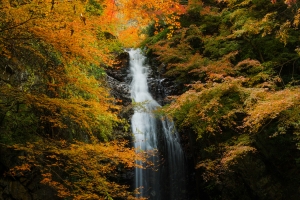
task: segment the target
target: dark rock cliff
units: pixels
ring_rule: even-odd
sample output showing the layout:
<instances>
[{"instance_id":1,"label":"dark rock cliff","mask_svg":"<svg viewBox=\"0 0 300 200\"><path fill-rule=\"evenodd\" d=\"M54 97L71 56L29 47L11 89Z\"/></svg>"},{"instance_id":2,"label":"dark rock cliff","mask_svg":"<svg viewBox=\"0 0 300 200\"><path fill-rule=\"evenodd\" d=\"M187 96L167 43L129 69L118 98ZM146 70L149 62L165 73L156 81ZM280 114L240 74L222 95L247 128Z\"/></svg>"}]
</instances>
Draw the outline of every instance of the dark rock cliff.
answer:
<instances>
[{"instance_id":1,"label":"dark rock cliff","mask_svg":"<svg viewBox=\"0 0 300 200\"><path fill-rule=\"evenodd\" d=\"M166 66L164 63L160 63L155 57L151 56L148 59L148 63L150 66L150 72L148 80L148 83L150 92L155 100L162 106L167 104L171 102L170 101L167 96L177 95L182 93L182 87L173 80L163 75L166 71Z\"/></svg>"},{"instance_id":2,"label":"dark rock cliff","mask_svg":"<svg viewBox=\"0 0 300 200\"><path fill-rule=\"evenodd\" d=\"M131 118L133 111L131 103L130 92L130 86L131 80L129 66L129 54L125 52L117 56L118 64L115 68L111 68L107 69L107 77L108 83L111 89L111 94L116 98L122 100L121 104L124 106L120 116L123 117L130 123ZM183 92L179 89L182 88L172 80L163 76L166 70L165 65L158 62L154 57L146 59L149 66L149 71L148 82L149 90L154 99L161 105L169 104L168 96L181 94ZM188 187L195 184L194 175L194 169L190 167L194 165L190 163L192 158L190 155L186 155L187 165L187 191L185 191L187 198L183 200L194 199L194 195L192 187ZM122 181L130 182L129 178L132 178L131 182L133 182L133 172L124 173L124 175L127 178ZM187 154L187 140L182 140L182 144ZM164 141L162 139L159 145L164 150ZM158 124L158 129L160 129L162 125ZM130 140L129 136L124 138L126 138Z\"/></svg>"},{"instance_id":3,"label":"dark rock cliff","mask_svg":"<svg viewBox=\"0 0 300 200\"><path fill-rule=\"evenodd\" d=\"M111 89L111 94L117 99L122 100L122 105L124 106L128 106L131 102L129 84L130 84L130 80L128 79L129 69L129 55L127 52L123 52L116 57L116 62L115 66L112 67L114 68L108 68L106 69L107 77L107 82L109 86Z\"/></svg>"},{"instance_id":4,"label":"dark rock cliff","mask_svg":"<svg viewBox=\"0 0 300 200\"><path fill-rule=\"evenodd\" d=\"M153 97L160 105L164 105L170 102L166 99L168 96L177 95L182 93L182 87L173 80L168 78L164 76L166 70L166 66L162 63L158 62L155 57L147 58L147 62L149 65L149 69L148 84L150 92ZM130 71L129 66L129 55L126 51L117 56L116 61L117 59L117 64L112 68L107 68L106 73L107 71L107 80L109 85L111 89L111 94L116 98L122 100L122 106L128 106L131 102L130 91L129 87L131 80L129 75Z\"/></svg>"}]
</instances>

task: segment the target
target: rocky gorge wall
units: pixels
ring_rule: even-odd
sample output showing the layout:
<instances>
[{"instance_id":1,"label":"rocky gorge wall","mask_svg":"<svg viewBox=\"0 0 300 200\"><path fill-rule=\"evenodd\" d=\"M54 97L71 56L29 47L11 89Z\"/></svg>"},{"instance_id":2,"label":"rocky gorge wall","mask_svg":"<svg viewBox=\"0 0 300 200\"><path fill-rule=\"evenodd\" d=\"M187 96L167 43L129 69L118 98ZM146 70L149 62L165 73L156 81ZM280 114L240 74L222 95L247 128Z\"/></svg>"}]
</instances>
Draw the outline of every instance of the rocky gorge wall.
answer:
<instances>
[{"instance_id":1,"label":"rocky gorge wall","mask_svg":"<svg viewBox=\"0 0 300 200\"><path fill-rule=\"evenodd\" d=\"M182 93L180 90L182 88L172 80L167 78L162 75L166 72L165 65L160 63L154 58L148 58L147 61L150 67L148 79L148 85L150 92L153 97L160 105L166 105L169 101L165 98L172 95L176 95ZM122 100L122 105L126 106L130 104L131 102L129 87L131 80L129 73L129 54L126 52L122 52L124 53L119 54L116 59L117 61L114 68L107 68L106 72L107 74L107 79L108 83L111 88L111 94L116 98Z\"/></svg>"},{"instance_id":2,"label":"rocky gorge wall","mask_svg":"<svg viewBox=\"0 0 300 200\"><path fill-rule=\"evenodd\" d=\"M292 138L292 130L285 135L270 138L269 135L273 132L277 122L275 120L263 128L265 129L258 134L250 135L247 133L239 133L222 126L222 133L206 138L198 138L193 130L188 128L179 130L181 137L181 142L185 153L187 164L187 186L188 200L213 199L224 199L228 200L237 199L290 199L294 200L298 199L300 192L299 182L297 178L299 175L299 162L293 158L300 154L299 153ZM165 65L161 63L152 55L147 59L151 69L148 80L149 89L153 97L162 105L170 103L167 96L172 95L181 95L184 91L184 86L177 83L173 80L164 76L166 69ZM127 77L128 71L128 55L124 54L122 67L112 73L108 72L109 79L114 81L112 85L112 92L117 98L121 98L126 105L129 106L131 101L129 91L130 78ZM234 120L238 124L245 116L241 114ZM126 118L130 121L130 112L127 112Z\"/></svg>"},{"instance_id":3,"label":"rocky gorge wall","mask_svg":"<svg viewBox=\"0 0 300 200\"><path fill-rule=\"evenodd\" d=\"M123 52L117 57L118 63L114 68L108 68L106 72L107 72L107 77L108 83L111 89L111 94L116 98L121 100L121 104L125 107L121 113L121 117L125 117L129 124L133 113L133 108L131 104L130 91L129 87L131 80L129 73L129 55L127 52ZM174 82L175 81L164 76L166 69L165 65L157 61L155 57L149 57L146 61L149 66L149 70L148 83L149 90L153 98L162 106L171 102L167 97L169 96L181 94L183 87ZM190 138L185 137L180 139L185 152L186 162L186 171L187 176L186 179L187 187L186 196L187 196L185 200L196 200L197 191L195 186L196 182L195 178L194 159L191 153L190 149L190 144L189 140L193 140ZM163 140L161 138L159 146L163 149L165 149ZM128 137L124 137L130 140L133 138Z\"/></svg>"}]
</instances>

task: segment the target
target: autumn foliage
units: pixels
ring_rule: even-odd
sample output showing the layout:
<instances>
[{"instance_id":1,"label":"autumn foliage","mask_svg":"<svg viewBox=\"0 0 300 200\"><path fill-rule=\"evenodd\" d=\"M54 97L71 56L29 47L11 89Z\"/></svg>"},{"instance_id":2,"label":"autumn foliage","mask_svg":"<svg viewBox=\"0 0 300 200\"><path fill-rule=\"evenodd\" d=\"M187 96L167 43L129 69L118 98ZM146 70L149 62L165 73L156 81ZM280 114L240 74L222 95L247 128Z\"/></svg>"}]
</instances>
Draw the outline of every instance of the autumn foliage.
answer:
<instances>
[{"instance_id":1,"label":"autumn foliage","mask_svg":"<svg viewBox=\"0 0 300 200\"><path fill-rule=\"evenodd\" d=\"M24 153L17 165L6 172L6 176L19 179L32 171L38 171L41 177L41 183L54 188L59 197L75 199L133 199L134 193L129 191L128 187L118 183L118 175L131 168L136 167L135 159L145 160L146 155L137 155L126 141L116 141L116 127L125 135L129 125L118 116L121 108L111 95L106 82L105 68L115 66L115 56L125 47L140 46L161 64L157 69L164 72L163 76L173 81L179 91L169 98L171 104L163 107L162 111L174 118L189 153L193 155L194 168L201 179L201 188L210 198L240 199L251 190L253 196L269 199L297 196L299 175L300 117L299 92L299 35L300 11L296 0L241 0L192 0L186 1L160 0L45 0L2 0L0 7L0 142L10 148ZM252 171L260 176L253 176Z\"/></svg>"},{"instance_id":2,"label":"autumn foliage","mask_svg":"<svg viewBox=\"0 0 300 200\"><path fill-rule=\"evenodd\" d=\"M32 171L40 170L42 177L41 183L48 185L56 190L58 197L64 198L81 199L106 199L119 198L134 199L133 194L127 191L128 187L109 180L116 179L118 171L122 168L126 170L135 166L135 159L144 161L144 155L136 155L135 150L130 148L126 147L126 142L122 141L115 141L108 143L88 144L81 142L70 144L64 140L58 141L45 140L32 143L28 143L25 145L14 145L13 148L19 151L25 151L27 156L21 156L20 158L24 164L15 166L7 174L15 177L24 176Z\"/></svg>"},{"instance_id":3,"label":"autumn foliage","mask_svg":"<svg viewBox=\"0 0 300 200\"><path fill-rule=\"evenodd\" d=\"M178 89L173 96L168 97L169 104L161 110L173 117L183 139L187 144L186 150L192 157L196 171L199 175L197 181L203 180L197 187L205 193L210 199L283 198L293 198L299 195L298 183L294 178L300 174L293 171L299 171L299 138L299 22L299 9L296 1L246 1L227 0L217 1L189 1L185 14L181 15L179 20L181 27L177 29L170 38L164 33L150 35L143 44L148 54L161 63L157 69L163 73L164 78L171 79ZM148 29L151 34L155 29Z\"/></svg>"},{"instance_id":4,"label":"autumn foliage","mask_svg":"<svg viewBox=\"0 0 300 200\"><path fill-rule=\"evenodd\" d=\"M115 136L114 132L116 127L122 127L121 132L126 133L128 126L127 122L117 116L121 107L116 105L116 101L111 95L106 82L105 67L112 67L115 62L115 55L121 51L122 43L116 36L119 28L117 21L116 5L115 1L99 1L95 0L81 1L56 1L52 0L44 1L37 0L29 1L7 1L0 2L0 13L1 17L0 30L0 63L0 142L15 150L24 152L24 156L20 157L22 164L17 165L5 175L17 178L27 175L31 171L38 171L43 178L41 183L54 188L60 198L85 199L92 199L133 198L133 193L128 191L128 186L120 185L114 181L122 171L135 167L135 159L144 158L136 153L127 142L114 141Z\"/></svg>"}]
</instances>

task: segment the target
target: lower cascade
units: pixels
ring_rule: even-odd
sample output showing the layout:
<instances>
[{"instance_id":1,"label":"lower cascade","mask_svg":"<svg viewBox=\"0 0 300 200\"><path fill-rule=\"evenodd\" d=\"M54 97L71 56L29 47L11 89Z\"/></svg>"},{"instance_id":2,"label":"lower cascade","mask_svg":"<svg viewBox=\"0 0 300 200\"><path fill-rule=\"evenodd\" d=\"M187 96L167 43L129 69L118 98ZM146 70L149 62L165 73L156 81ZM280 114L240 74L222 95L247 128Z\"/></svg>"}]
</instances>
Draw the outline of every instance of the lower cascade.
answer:
<instances>
[{"instance_id":1,"label":"lower cascade","mask_svg":"<svg viewBox=\"0 0 300 200\"><path fill-rule=\"evenodd\" d=\"M132 81L130 86L131 92L131 97L138 106L136 106L131 122L134 139L134 146L138 152L148 152L152 154L148 160L154 165L149 167L146 163L141 163L140 161L136 161L138 165L143 165L145 169L137 168L135 170L135 177L134 186L139 189L136 197L145 197L154 200L166 199L175 200L182 200L186 199L185 168L185 160L183 151L180 144L179 136L175 128L173 123L164 117L155 117L152 112L154 110L160 106L153 98L149 92L147 81L149 67L145 63L145 55L144 57L139 49L132 49L128 52L130 56L130 74Z\"/></svg>"}]
</instances>

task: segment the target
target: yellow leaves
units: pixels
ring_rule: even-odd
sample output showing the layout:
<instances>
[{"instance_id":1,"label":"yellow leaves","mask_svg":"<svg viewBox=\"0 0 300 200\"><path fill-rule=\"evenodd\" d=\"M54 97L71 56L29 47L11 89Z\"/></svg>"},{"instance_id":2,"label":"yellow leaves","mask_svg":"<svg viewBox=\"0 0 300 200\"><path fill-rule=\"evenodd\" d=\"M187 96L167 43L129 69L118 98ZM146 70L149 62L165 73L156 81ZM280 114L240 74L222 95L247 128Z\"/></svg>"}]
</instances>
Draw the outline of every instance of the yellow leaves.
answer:
<instances>
[{"instance_id":1,"label":"yellow leaves","mask_svg":"<svg viewBox=\"0 0 300 200\"><path fill-rule=\"evenodd\" d=\"M37 1L33 0L24 5L17 6L12 9L7 8L8 17L5 25L9 27L19 26L11 29L12 37L19 36L24 32L26 36L22 51L30 53L17 55L21 58L29 56L31 62L24 65L33 78L30 85L26 86L26 91L17 87L11 88L1 85L1 92L8 97L26 104L30 113L37 118L35 133L40 130L37 135L44 138L36 143L32 143L13 147L17 150L26 152L22 159L23 164L18 165L11 171L11 175L22 175L32 169L40 171L43 177L41 183L51 186L58 191L59 197L77 199L127 198L131 195L126 191L126 187L110 182L106 177L114 177L118 170L125 168L131 168L136 166L135 159L145 161L145 153L136 154L134 149L128 148L128 144L124 142L99 143L94 135L101 134L104 141L112 132L115 125L121 121L117 116L119 107L115 106L101 75L96 79L91 71L91 65L96 66L92 69L104 75L103 69L98 69L99 63L108 65L112 64L111 48L112 40L95 36L100 32L108 32L114 35L118 29L109 23L116 21L117 2L112 0L102 1L96 1L106 6L103 17L86 12L87 1ZM136 11L143 17L162 15L160 9L168 10L167 22L175 29L180 27L178 17L170 15L179 8L173 1L168 1L169 5L158 7L160 1L155 1L147 12ZM133 26L120 33L120 37L128 46L139 39L139 30ZM78 136L83 140L94 144L78 143L70 144L65 141L46 140L47 136L56 139L64 137L70 140ZM11 58L12 52L4 43L0 45L5 58ZM18 59L12 61L15 65L23 67L23 63ZM11 41L19 48L19 42ZM138 5L146 5L142 0ZM30 19L32 12L34 18Z\"/></svg>"},{"instance_id":2,"label":"yellow leaves","mask_svg":"<svg viewBox=\"0 0 300 200\"><path fill-rule=\"evenodd\" d=\"M287 41L289 37L288 33L290 26L291 28L291 23L288 19L286 22L281 25L279 30L278 30L276 34L276 38L280 38L278 39L286 45L287 43Z\"/></svg>"},{"instance_id":3,"label":"yellow leaves","mask_svg":"<svg viewBox=\"0 0 300 200\"><path fill-rule=\"evenodd\" d=\"M52 174L48 172L49 173L42 173L42 176L43 178L40 183L47 185L48 185L53 188L57 191L57 196L62 198L69 197L71 194L69 190L70 189L67 189L64 185L59 182L53 180L52 175Z\"/></svg>"},{"instance_id":4,"label":"yellow leaves","mask_svg":"<svg viewBox=\"0 0 300 200\"><path fill-rule=\"evenodd\" d=\"M193 84L191 89L183 94L173 102L170 106L165 109L166 112L176 118L180 128L189 127L193 129L197 134L199 140L203 134L209 134L213 135L217 133L221 135L222 131L221 126L231 127L234 126L234 121L235 113L239 111L242 107L241 102L243 90L241 86L242 80L236 80L224 79L224 83L211 83L203 84L199 83Z\"/></svg>"},{"instance_id":5,"label":"yellow leaves","mask_svg":"<svg viewBox=\"0 0 300 200\"><path fill-rule=\"evenodd\" d=\"M242 8L243 9L236 9L231 15L230 13L231 20L234 24L235 31L234 29L232 34L226 37L229 38L233 38L240 37L244 35L249 37L249 36L261 34L262 38L263 37L272 33L279 25L275 20L277 15L277 12L271 12L266 14L261 18L255 18L248 16L250 12L246 9Z\"/></svg>"},{"instance_id":6,"label":"yellow leaves","mask_svg":"<svg viewBox=\"0 0 300 200\"><path fill-rule=\"evenodd\" d=\"M238 162L236 160L237 158L241 158L247 154L250 153L255 153L257 151L254 147L242 145L237 144L239 145L232 146L228 146L226 151L223 156L223 157L220 162L224 165L227 166L234 163L234 162Z\"/></svg>"},{"instance_id":7,"label":"yellow leaves","mask_svg":"<svg viewBox=\"0 0 300 200\"><path fill-rule=\"evenodd\" d=\"M31 165L28 163L24 163L18 166L15 166L15 167L9 170L8 174L12 176L23 176L26 172L31 171Z\"/></svg>"},{"instance_id":8,"label":"yellow leaves","mask_svg":"<svg viewBox=\"0 0 300 200\"><path fill-rule=\"evenodd\" d=\"M298 9L296 15L295 14L293 23L294 27L298 28L300 21L300 9Z\"/></svg>"},{"instance_id":9,"label":"yellow leaves","mask_svg":"<svg viewBox=\"0 0 300 200\"><path fill-rule=\"evenodd\" d=\"M121 163L122 163L127 167L132 168L135 164L135 159L142 160L143 160L143 156L142 158L141 155L136 155L134 149L126 148L127 142L123 141L119 142L117 141L113 141L109 143L101 143L87 144L78 142L78 143L71 145L70 150L70 151L66 153L69 155L74 155L74 158L80 154L83 162L93 162L93 159L100 161L101 160L110 159L111 161L109 165L109 163L108 162L106 167L105 165L101 166L103 173L109 173L113 168L111 164L115 164L117 165Z\"/></svg>"},{"instance_id":10,"label":"yellow leaves","mask_svg":"<svg viewBox=\"0 0 300 200\"><path fill-rule=\"evenodd\" d=\"M90 14L86 7L91 1L37 1L33 0L21 5L9 7L1 11L1 16L5 16L1 23L0 29L4 36L0 38L0 46L5 57L10 59L4 64L11 64L15 74L21 74L24 80L20 81L13 80L16 84L12 86L8 84L1 86L1 99L15 98L15 102L25 103L30 113L36 117L38 129L47 134L60 135L67 127L72 128L72 133L78 132L93 133L98 136L107 139L115 125L121 121L117 116L119 107L114 105L114 101L110 94L104 79L104 71L99 65L109 65L113 63L110 46L113 41L103 38L96 38L99 31L114 32L107 29L110 27L107 21L101 21L100 15ZM114 1L102 1L94 0L101 9L102 4L114 4ZM85 25L80 18L86 17Z\"/></svg>"},{"instance_id":11,"label":"yellow leaves","mask_svg":"<svg viewBox=\"0 0 300 200\"><path fill-rule=\"evenodd\" d=\"M296 88L286 89L279 91L273 92L265 91L263 88L251 95L250 94L251 102L255 101L255 104L251 103L250 104L246 104L247 112L249 116L245 118L243 126L249 128L251 132L259 132L260 128L267 122L279 116L281 112L299 104L300 96L300 90Z\"/></svg>"},{"instance_id":12,"label":"yellow leaves","mask_svg":"<svg viewBox=\"0 0 300 200\"><path fill-rule=\"evenodd\" d=\"M167 39L169 39L169 41L172 37L174 33L174 30L171 29L169 32L168 34L167 32Z\"/></svg>"},{"instance_id":13,"label":"yellow leaves","mask_svg":"<svg viewBox=\"0 0 300 200\"><path fill-rule=\"evenodd\" d=\"M125 47L136 47L143 38L140 37L139 30L137 27L133 26L131 27L129 27L123 30L119 31L119 35L118 39L120 40Z\"/></svg>"},{"instance_id":14,"label":"yellow leaves","mask_svg":"<svg viewBox=\"0 0 300 200\"><path fill-rule=\"evenodd\" d=\"M201 138L203 133L210 134L221 133L222 129L219 126L235 128L238 130L246 130L252 133L257 133L268 123L272 120L281 116L282 112L299 105L300 95L300 90L297 88L289 88L279 91L273 91L263 88L246 88L242 87L242 83L246 83L247 79L227 78L222 78L222 83L215 83L215 82L203 84L199 83L193 84L191 89L180 96L169 106L165 109L165 111L175 117L180 127L191 127L198 133L198 137ZM246 116L240 125L235 124L236 113L244 113ZM253 61L253 65L260 64Z\"/></svg>"},{"instance_id":15,"label":"yellow leaves","mask_svg":"<svg viewBox=\"0 0 300 200\"><path fill-rule=\"evenodd\" d=\"M58 193L59 197L78 199L103 199L108 196L112 198L118 197L121 198L133 198L127 190L128 186L118 184L107 180L107 176L114 176L118 170L125 168L131 168L136 166L135 160L146 161L146 157L142 154L136 154L134 148L128 148L128 143L124 141L115 141L103 143L94 142L93 144L89 144L81 142L76 142L71 144L64 141L45 140L34 143L28 143L28 145L18 145L13 148L27 152L22 158L23 164L10 170L10 176L22 176L26 172L30 170L39 170L43 178L40 182L55 189Z\"/></svg>"},{"instance_id":16,"label":"yellow leaves","mask_svg":"<svg viewBox=\"0 0 300 200\"><path fill-rule=\"evenodd\" d=\"M53 128L54 127L67 128L62 119L68 116L72 121L76 123L81 127L85 128L90 131L94 129L102 129L107 131L104 135L109 135L112 128L111 123L119 121L114 113L110 112L109 109L111 107L109 103L102 100L100 102L95 100L85 100L81 98L76 97L66 99L54 98L50 98L46 96L34 96L28 93L27 98L27 104L32 106L39 110L44 111L45 109L51 112L51 115L43 115L39 118L44 122L49 122ZM99 117L104 116L106 117Z\"/></svg>"},{"instance_id":17,"label":"yellow leaves","mask_svg":"<svg viewBox=\"0 0 300 200\"><path fill-rule=\"evenodd\" d=\"M162 24L163 22L163 26L169 27L173 26L173 29L180 27L179 19L179 15L184 14L185 10L182 5L175 1L169 0L164 1L154 0L145 1L141 0L131 1L124 0L120 2L122 9L122 18L124 18L125 22L129 21L129 26L138 26L142 28L146 26L151 22L153 22L157 25L155 26L157 33L163 31ZM173 33L169 32L169 37L171 37Z\"/></svg>"}]
</instances>

